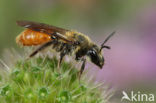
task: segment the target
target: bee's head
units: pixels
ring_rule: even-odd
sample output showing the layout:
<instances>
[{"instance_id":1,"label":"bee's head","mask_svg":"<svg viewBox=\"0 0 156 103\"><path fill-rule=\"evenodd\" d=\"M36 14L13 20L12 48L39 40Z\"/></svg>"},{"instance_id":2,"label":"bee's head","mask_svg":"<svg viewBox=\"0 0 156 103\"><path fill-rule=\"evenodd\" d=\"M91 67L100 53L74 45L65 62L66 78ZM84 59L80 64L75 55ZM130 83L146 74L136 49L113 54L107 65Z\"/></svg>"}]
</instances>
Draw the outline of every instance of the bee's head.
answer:
<instances>
[{"instance_id":1,"label":"bee's head","mask_svg":"<svg viewBox=\"0 0 156 103\"><path fill-rule=\"evenodd\" d=\"M102 68L104 64L104 58L101 52L99 47L97 45L93 45L91 48L91 49L88 50L87 54L89 57L92 63L93 63L98 66L102 69Z\"/></svg>"},{"instance_id":2,"label":"bee's head","mask_svg":"<svg viewBox=\"0 0 156 103\"><path fill-rule=\"evenodd\" d=\"M104 58L101 52L103 48L110 49L110 47L105 45L105 44L110 38L111 37L116 33L114 32L110 34L104 41L101 45L101 47L99 47L96 45L95 44L93 45L92 46L88 51L87 54L90 58L91 62L92 62L98 66L102 69L102 68L104 64Z\"/></svg>"}]
</instances>

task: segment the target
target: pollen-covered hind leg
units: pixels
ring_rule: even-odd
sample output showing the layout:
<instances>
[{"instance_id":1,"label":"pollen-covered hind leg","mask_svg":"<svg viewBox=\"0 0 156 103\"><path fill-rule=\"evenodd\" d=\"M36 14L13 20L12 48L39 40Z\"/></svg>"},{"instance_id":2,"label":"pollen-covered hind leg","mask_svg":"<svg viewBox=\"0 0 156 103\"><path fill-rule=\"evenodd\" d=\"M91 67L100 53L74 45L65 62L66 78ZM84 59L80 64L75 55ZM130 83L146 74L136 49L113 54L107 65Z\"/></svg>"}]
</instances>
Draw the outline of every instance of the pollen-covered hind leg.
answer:
<instances>
[{"instance_id":1,"label":"pollen-covered hind leg","mask_svg":"<svg viewBox=\"0 0 156 103\"><path fill-rule=\"evenodd\" d=\"M53 40L53 41L48 42L42 45L29 55L29 57L33 57L34 56L39 52L52 44L56 42L56 41Z\"/></svg>"}]
</instances>

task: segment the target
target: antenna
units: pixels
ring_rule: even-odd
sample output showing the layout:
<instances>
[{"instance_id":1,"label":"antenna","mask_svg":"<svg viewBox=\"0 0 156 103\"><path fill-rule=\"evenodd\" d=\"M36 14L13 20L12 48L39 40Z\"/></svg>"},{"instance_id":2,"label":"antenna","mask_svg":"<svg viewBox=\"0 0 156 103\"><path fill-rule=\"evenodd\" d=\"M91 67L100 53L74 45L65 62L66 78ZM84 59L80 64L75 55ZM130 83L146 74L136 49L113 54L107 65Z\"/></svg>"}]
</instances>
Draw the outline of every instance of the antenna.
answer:
<instances>
[{"instance_id":1,"label":"antenna","mask_svg":"<svg viewBox=\"0 0 156 103\"><path fill-rule=\"evenodd\" d=\"M105 43L117 32L115 31L111 33L104 41L101 45L100 51L104 48L110 49L110 47L105 45Z\"/></svg>"}]
</instances>

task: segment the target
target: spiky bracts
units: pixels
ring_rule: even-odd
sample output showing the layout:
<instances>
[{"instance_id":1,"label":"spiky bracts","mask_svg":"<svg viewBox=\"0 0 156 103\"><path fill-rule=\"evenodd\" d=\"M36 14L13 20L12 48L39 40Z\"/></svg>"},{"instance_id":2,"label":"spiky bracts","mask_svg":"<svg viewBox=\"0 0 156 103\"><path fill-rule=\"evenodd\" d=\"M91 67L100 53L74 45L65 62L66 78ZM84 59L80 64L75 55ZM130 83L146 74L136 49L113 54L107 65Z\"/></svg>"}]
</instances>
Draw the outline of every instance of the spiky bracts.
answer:
<instances>
[{"instance_id":1,"label":"spiky bracts","mask_svg":"<svg viewBox=\"0 0 156 103\"><path fill-rule=\"evenodd\" d=\"M69 63L65 62L62 63L60 70L58 70L57 65L57 60L55 57L51 58L44 58L38 57L36 58L32 58L28 60L20 60L16 62L14 66L9 69L9 71L7 71L0 69L0 103L107 103L107 101L111 95L113 93L110 93L102 88L101 84L95 84L88 81L86 77L87 73L82 74L81 82L79 82L79 80L77 76L78 72L78 70L70 61Z\"/></svg>"}]
</instances>

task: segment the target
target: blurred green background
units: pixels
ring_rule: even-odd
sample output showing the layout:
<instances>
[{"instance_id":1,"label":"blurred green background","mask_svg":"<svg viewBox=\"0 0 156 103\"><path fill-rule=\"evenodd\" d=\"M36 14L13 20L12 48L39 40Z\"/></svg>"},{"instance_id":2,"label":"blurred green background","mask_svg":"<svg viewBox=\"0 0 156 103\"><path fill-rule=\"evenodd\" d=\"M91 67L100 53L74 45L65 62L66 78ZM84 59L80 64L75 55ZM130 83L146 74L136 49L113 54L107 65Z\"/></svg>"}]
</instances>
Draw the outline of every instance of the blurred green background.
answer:
<instances>
[{"instance_id":1,"label":"blurred green background","mask_svg":"<svg viewBox=\"0 0 156 103\"><path fill-rule=\"evenodd\" d=\"M17 26L16 23L17 20L25 20L36 21L67 28L72 29L78 29L79 31L93 35L97 35L99 34L97 32L101 29L107 29L110 27L114 28L119 24L124 21L128 20L130 18L134 17L137 10L148 4L150 0L0 0L0 55L4 49L4 48L17 47L15 43L15 37L20 33L23 28Z\"/></svg>"}]
</instances>

